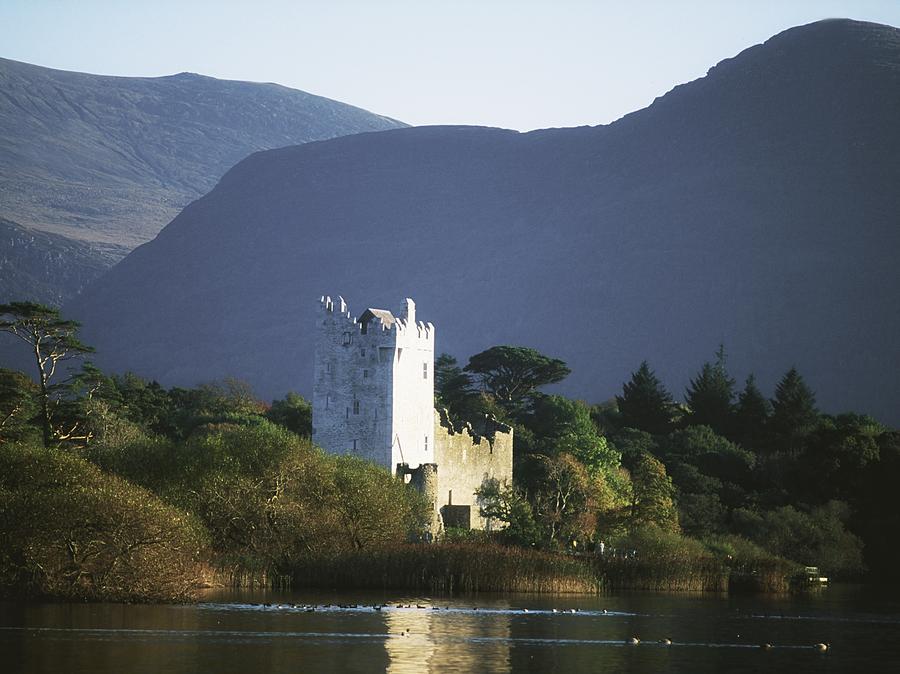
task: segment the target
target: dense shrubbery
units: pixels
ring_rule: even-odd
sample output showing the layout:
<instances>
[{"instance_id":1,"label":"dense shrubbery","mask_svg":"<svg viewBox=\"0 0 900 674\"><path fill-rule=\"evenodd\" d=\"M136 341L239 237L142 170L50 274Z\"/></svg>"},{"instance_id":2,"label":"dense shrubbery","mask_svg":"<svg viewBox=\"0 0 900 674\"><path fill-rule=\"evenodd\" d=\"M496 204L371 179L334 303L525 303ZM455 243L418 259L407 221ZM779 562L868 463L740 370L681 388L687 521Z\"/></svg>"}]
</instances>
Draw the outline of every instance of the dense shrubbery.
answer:
<instances>
[{"instance_id":1,"label":"dense shrubbery","mask_svg":"<svg viewBox=\"0 0 900 674\"><path fill-rule=\"evenodd\" d=\"M0 446L0 592L7 594L56 596L69 599L178 600L190 597L200 580L200 559L207 540L203 528L192 516L164 502L150 492L104 472L84 460L63 452L10 444Z\"/></svg>"},{"instance_id":2,"label":"dense shrubbery","mask_svg":"<svg viewBox=\"0 0 900 674\"><path fill-rule=\"evenodd\" d=\"M768 401L750 376L740 393L726 370L723 350L692 379L680 405L644 362L614 400L593 407L539 390L569 374L565 363L523 347L495 347L473 357L464 369L447 355L436 359L436 399L455 420L475 420L489 414L515 426L514 486L487 480L476 495L484 516L506 525L489 534L457 536L470 544L427 551L407 547L429 515L422 497L380 468L355 458L327 456L310 444L311 405L294 393L265 406L241 381L229 380L188 389L163 387L130 374L109 377L87 363L64 379L55 364L91 350L74 337L77 324L42 306L22 303L1 306L0 330L8 332L24 321L54 345L56 361L42 361L38 386L18 372L0 370L0 591L85 598L176 598L188 594L198 578L198 560L237 577L299 577L319 564L339 564L346 571L372 553L386 565L397 565L396 550L407 551L396 573L409 575L415 560L454 560L468 578L480 578L479 564L500 558L526 586L532 569L553 570L521 547L582 553L603 548L635 553L587 557L608 585L721 589L722 579L741 577L755 588L781 589L794 561L821 567L825 573L852 576L869 567L891 572L900 561L897 543L887 534L900 528L891 493L900 478L900 435L861 415L819 415L813 394L795 369L788 371ZM560 578L576 578L567 562L559 561ZM500 552L494 542L520 548Z\"/></svg>"}]
</instances>

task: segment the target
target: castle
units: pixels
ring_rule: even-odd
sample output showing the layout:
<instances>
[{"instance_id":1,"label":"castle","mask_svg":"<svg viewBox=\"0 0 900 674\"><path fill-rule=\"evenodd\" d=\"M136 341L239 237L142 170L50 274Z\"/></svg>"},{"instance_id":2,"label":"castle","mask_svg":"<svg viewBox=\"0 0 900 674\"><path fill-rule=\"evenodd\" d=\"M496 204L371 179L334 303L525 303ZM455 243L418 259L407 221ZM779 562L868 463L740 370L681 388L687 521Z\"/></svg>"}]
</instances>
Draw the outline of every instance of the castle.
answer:
<instances>
[{"instance_id":1,"label":"castle","mask_svg":"<svg viewBox=\"0 0 900 674\"><path fill-rule=\"evenodd\" d=\"M486 417L476 428L469 424L456 429L445 413L434 409L434 359L435 327L417 320L414 300L405 298L397 315L385 309L367 308L357 319L352 316L342 298L321 297L318 315L313 394L313 441L329 453L357 455L384 467L418 487L434 506L430 533L437 534L444 525L465 528L490 528L493 524L480 517L474 494L487 477L512 482L512 428Z\"/></svg>"}]
</instances>

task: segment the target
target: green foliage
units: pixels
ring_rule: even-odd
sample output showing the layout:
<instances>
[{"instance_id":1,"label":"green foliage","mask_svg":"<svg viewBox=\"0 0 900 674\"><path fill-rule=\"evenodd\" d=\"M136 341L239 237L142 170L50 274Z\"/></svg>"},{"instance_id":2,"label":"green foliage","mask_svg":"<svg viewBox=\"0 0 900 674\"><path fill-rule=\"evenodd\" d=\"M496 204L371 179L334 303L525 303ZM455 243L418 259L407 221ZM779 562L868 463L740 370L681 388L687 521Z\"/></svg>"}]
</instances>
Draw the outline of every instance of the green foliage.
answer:
<instances>
[{"instance_id":1,"label":"green foliage","mask_svg":"<svg viewBox=\"0 0 900 674\"><path fill-rule=\"evenodd\" d=\"M549 455L570 454L580 461L592 473L614 471L620 466L621 457L614 447L610 446L605 437L599 434L590 416L590 409L581 401L573 401L557 395L538 397L534 404L534 410L529 419L529 427L539 439L539 443L544 453Z\"/></svg>"},{"instance_id":2,"label":"green foliage","mask_svg":"<svg viewBox=\"0 0 900 674\"><path fill-rule=\"evenodd\" d=\"M531 348L512 346L496 346L471 357L464 371L472 373L477 377L483 389L492 394L507 411L515 417L529 406L538 388L561 381L572 372L563 361L546 356Z\"/></svg>"},{"instance_id":3,"label":"green foliage","mask_svg":"<svg viewBox=\"0 0 900 674\"><path fill-rule=\"evenodd\" d=\"M776 554L803 564L818 566L826 573L838 576L857 574L864 569L861 540L846 529L850 514L847 504L839 501L831 501L807 513L792 506L787 506L761 513L740 509L732 513L736 529L748 538Z\"/></svg>"},{"instance_id":4,"label":"green foliage","mask_svg":"<svg viewBox=\"0 0 900 674\"><path fill-rule=\"evenodd\" d=\"M21 372L0 368L0 444L29 439L38 434L37 428L32 424L34 418L38 413L38 387L26 376Z\"/></svg>"},{"instance_id":5,"label":"green foliage","mask_svg":"<svg viewBox=\"0 0 900 674\"><path fill-rule=\"evenodd\" d=\"M535 546L540 540L541 536L539 528L535 522L530 504L519 490L494 478L486 478L476 492L476 501L479 506L480 516L507 525L500 530L499 537L505 542L526 546Z\"/></svg>"},{"instance_id":6,"label":"green foliage","mask_svg":"<svg viewBox=\"0 0 900 674\"><path fill-rule=\"evenodd\" d=\"M666 461L678 461L694 465L706 474L745 487L750 485L752 480L751 472L755 464L755 456L732 442L714 432L709 426L693 426L672 433L661 445L662 458Z\"/></svg>"},{"instance_id":7,"label":"green foliage","mask_svg":"<svg viewBox=\"0 0 900 674\"><path fill-rule=\"evenodd\" d=\"M622 426L642 430L655 435L665 435L671 428L675 407L673 398L649 367L647 362L643 361L637 371L633 373L630 381L623 384L623 394L616 397Z\"/></svg>"},{"instance_id":8,"label":"green foliage","mask_svg":"<svg viewBox=\"0 0 900 674\"><path fill-rule=\"evenodd\" d=\"M139 600L180 600L190 596L198 585L200 552L205 543L202 530L190 516L168 505L149 492L103 472L81 459L70 454L5 444L0 447L0 592L30 596L48 596L68 599Z\"/></svg>"},{"instance_id":9,"label":"green foliage","mask_svg":"<svg viewBox=\"0 0 900 674\"><path fill-rule=\"evenodd\" d=\"M733 408L735 380L729 376L725 364L724 346L719 348L715 363L704 363L700 373L692 379L686 391L685 398L689 411L687 422L694 425L707 425L720 434L727 434L733 426Z\"/></svg>"},{"instance_id":10,"label":"green foliage","mask_svg":"<svg viewBox=\"0 0 900 674\"><path fill-rule=\"evenodd\" d=\"M458 420L463 412L467 402L474 394L471 377L459 367L456 358L443 352L436 358L434 368L435 402L436 407L443 407L447 409L453 419Z\"/></svg>"},{"instance_id":11,"label":"green foliage","mask_svg":"<svg viewBox=\"0 0 900 674\"><path fill-rule=\"evenodd\" d=\"M63 319L58 309L31 302L15 302L0 305L0 331L13 335L27 344L34 357L38 376L40 420L43 444L48 447L59 438L54 428L53 406L59 400L56 396L58 386L55 380L59 366L65 362L91 352L93 348L82 343L76 335L80 325L77 321Z\"/></svg>"},{"instance_id":12,"label":"green foliage","mask_svg":"<svg viewBox=\"0 0 900 674\"><path fill-rule=\"evenodd\" d=\"M312 429L312 405L297 393L289 392L283 399L274 401L265 415L270 421L291 431L302 437L311 437Z\"/></svg>"},{"instance_id":13,"label":"green foliage","mask_svg":"<svg viewBox=\"0 0 900 674\"><path fill-rule=\"evenodd\" d=\"M678 514L674 501L675 489L664 465L657 459L648 453L642 453L636 459L631 470L631 490L627 524L629 531L635 531L648 526L652 526L662 531L679 532Z\"/></svg>"},{"instance_id":14,"label":"green foliage","mask_svg":"<svg viewBox=\"0 0 900 674\"><path fill-rule=\"evenodd\" d=\"M611 439L612 444L620 452L623 464L627 469L631 470L641 458L645 452L655 456L660 452L657 440L649 433L633 428L625 427L616 432Z\"/></svg>"},{"instance_id":15,"label":"green foliage","mask_svg":"<svg viewBox=\"0 0 900 674\"><path fill-rule=\"evenodd\" d=\"M818 422L818 412L815 406L815 396L796 369L792 367L783 377L776 387L775 397L772 401L773 412L770 422L770 427L775 435L776 446L784 451L799 451L803 441L815 428Z\"/></svg>"},{"instance_id":16,"label":"green foliage","mask_svg":"<svg viewBox=\"0 0 900 674\"><path fill-rule=\"evenodd\" d=\"M759 451L764 449L767 427L771 414L771 405L761 392L756 385L754 375L749 375L744 388L739 395L734 414L734 425L731 438L750 450Z\"/></svg>"},{"instance_id":17,"label":"green foliage","mask_svg":"<svg viewBox=\"0 0 900 674\"><path fill-rule=\"evenodd\" d=\"M863 494L870 474L869 467L877 463L880 457L878 438L886 429L869 417L852 414L846 414L835 417L822 417L818 428L808 437L804 453L798 464L799 480L804 486L803 492L812 502L823 502L831 498L852 499Z\"/></svg>"}]
</instances>

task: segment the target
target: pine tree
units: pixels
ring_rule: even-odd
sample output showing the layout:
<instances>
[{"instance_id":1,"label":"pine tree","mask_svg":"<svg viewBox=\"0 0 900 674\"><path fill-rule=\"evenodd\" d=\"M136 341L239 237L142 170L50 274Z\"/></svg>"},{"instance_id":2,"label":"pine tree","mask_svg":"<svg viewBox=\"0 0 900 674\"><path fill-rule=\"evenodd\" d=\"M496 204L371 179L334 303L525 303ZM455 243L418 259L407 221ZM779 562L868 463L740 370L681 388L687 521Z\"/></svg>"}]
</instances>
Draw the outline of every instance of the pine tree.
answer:
<instances>
[{"instance_id":1,"label":"pine tree","mask_svg":"<svg viewBox=\"0 0 900 674\"><path fill-rule=\"evenodd\" d=\"M773 412L770 425L780 448L790 452L795 452L800 449L803 439L813 431L818 422L818 412L815 406L815 396L796 369L792 367L777 385L772 405Z\"/></svg>"},{"instance_id":2,"label":"pine tree","mask_svg":"<svg viewBox=\"0 0 900 674\"><path fill-rule=\"evenodd\" d=\"M733 421L735 380L729 376L725 364L724 346L720 346L716 354L716 363L704 363L700 373L692 380L686 391L685 399L690 411L687 422L692 425L707 425L719 434L726 435L731 431Z\"/></svg>"},{"instance_id":3,"label":"pine tree","mask_svg":"<svg viewBox=\"0 0 900 674\"><path fill-rule=\"evenodd\" d=\"M622 426L643 430L654 435L663 435L668 433L672 426L672 417L675 405L672 397L655 375L644 360L637 371L632 374L631 381L623 384L623 395L616 398L620 413Z\"/></svg>"},{"instance_id":4,"label":"pine tree","mask_svg":"<svg viewBox=\"0 0 900 674\"><path fill-rule=\"evenodd\" d=\"M744 388L739 395L735 411L735 419L733 439L749 449L760 451L766 435L766 430L771 414L771 405L755 384L755 377L751 374L747 379Z\"/></svg>"}]
</instances>

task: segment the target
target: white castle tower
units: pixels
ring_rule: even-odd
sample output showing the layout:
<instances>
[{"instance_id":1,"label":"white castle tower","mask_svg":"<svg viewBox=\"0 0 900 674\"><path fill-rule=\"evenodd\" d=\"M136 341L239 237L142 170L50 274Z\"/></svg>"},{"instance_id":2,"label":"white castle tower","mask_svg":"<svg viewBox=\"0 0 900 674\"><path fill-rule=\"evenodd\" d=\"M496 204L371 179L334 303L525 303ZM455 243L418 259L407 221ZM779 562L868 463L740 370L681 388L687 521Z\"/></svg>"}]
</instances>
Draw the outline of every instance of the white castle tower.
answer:
<instances>
[{"instance_id":1,"label":"white castle tower","mask_svg":"<svg viewBox=\"0 0 900 674\"><path fill-rule=\"evenodd\" d=\"M327 451L339 454L354 454L383 466L394 472L401 463L411 468L435 462L434 413L433 405L434 325L416 321L415 303L410 298L405 299L397 317L387 310L368 308L357 318L352 317L342 297L321 297L318 317L313 396L313 441Z\"/></svg>"}]
</instances>

